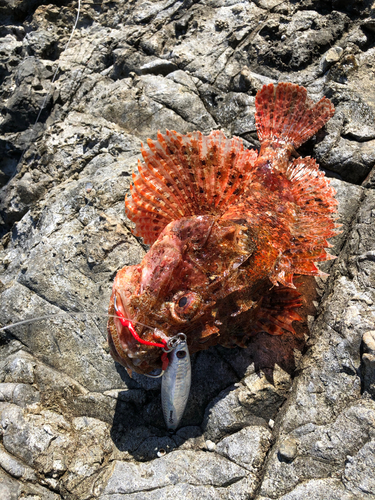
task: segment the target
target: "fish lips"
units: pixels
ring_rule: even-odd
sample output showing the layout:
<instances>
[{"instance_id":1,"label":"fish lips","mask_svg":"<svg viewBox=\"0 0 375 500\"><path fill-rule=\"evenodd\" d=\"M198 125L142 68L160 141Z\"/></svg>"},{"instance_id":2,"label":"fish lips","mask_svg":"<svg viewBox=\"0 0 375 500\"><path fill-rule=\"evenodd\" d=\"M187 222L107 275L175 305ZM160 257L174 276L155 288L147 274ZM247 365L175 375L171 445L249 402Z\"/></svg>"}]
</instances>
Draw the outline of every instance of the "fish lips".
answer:
<instances>
[{"instance_id":1,"label":"fish lips","mask_svg":"<svg viewBox=\"0 0 375 500\"><path fill-rule=\"evenodd\" d=\"M138 287L141 273L141 266L126 266L117 273L114 281L112 297L111 296L109 311L110 317L108 323L108 343L112 357L123 366L129 370L133 370L142 373L148 372L160 364L160 354L156 352L158 349L146 346L146 348L136 340L127 326L123 325L120 317L117 317L114 305L114 300L116 296L116 307L120 315L127 320L134 321L136 328L136 322L132 313L131 300L134 296Z\"/></svg>"},{"instance_id":2,"label":"fish lips","mask_svg":"<svg viewBox=\"0 0 375 500\"><path fill-rule=\"evenodd\" d=\"M116 318L110 318L108 325L108 342L111 354L115 361L116 361L126 368L130 376L132 371L143 374L148 373L154 369L160 368L161 362L160 347L144 346L136 340L127 326L123 325L120 319ZM157 329L152 329L153 336ZM121 311L120 306L117 310ZM120 303L116 300L117 305ZM160 337L160 332L158 332Z\"/></svg>"}]
</instances>

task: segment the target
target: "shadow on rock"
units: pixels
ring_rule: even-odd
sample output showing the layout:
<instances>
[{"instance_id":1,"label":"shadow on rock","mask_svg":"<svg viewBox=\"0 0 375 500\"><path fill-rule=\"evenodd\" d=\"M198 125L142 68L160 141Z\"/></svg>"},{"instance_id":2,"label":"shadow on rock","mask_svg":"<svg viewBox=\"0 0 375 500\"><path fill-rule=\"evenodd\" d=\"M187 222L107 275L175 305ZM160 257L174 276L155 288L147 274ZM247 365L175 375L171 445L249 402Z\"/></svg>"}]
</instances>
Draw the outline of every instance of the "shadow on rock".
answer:
<instances>
[{"instance_id":1,"label":"shadow on rock","mask_svg":"<svg viewBox=\"0 0 375 500\"><path fill-rule=\"evenodd\" d=\"M174 433L168 432L165 425L162 412L160 391L161 379L153 379L134 373L132 379L119 367L119 372L128 387L133 386L138 388L119 393L111 432L112 441L121 452L127 452L139 461L151 460L175 448L183 446L189 449L204 448L203 432L200 426L204 418L205 410L210 401L225 389L238 381L238 377L231 367L215 349L211 349L192 356L192 384L187 407L178 430ZM129 398L130 392L138 391L138 400Z\"/></svg>"},{"instance_id":2,"label":"shadow on rock","mask_svg":"<svg viewBox=\"0 0 375 500\"><path fill-rule=\"evenodd\" d=\"M275 384L275 372L281 370L291 377L298 366L299 360L304 352L306 340L309 334L307 322L307 317L316 315L316 311L313 301L319 300L316 288L316 282L314 277L304 277L297 277L294 281L296 287L301 294L302 305L297 312L302 317L302 322L293 322L294 333L284 331L282 335L270 335L264 332L260 332L249 340L246 349L237 348L233 349L228 349L221 347L217 348L221 356L225 358L237 375L241 381L251 373L263 372L266 379L270 384Z\"/></svg>"},{"instance_id":3,"label":"shadow on rock","mask_svg":"<svg viewBox=\"0 0 375 500\"><path fill-rule=\"evenodd\" d=\"M127 453L139 461L151 460L178 447L186 449L206 449L206 440L217 442L226 435L236 432L249 425L268 426L269 420L274 418L278 410L285 400L292 383L292 377L305 346L305 336L307 329L306 319L308 314L312 314L312 299L316 298L315 283L313 279L305 280L297 285L304 297L304 305L299 312L304 320L295 326L296 334L286 333L281 336L274 336L261 332L251 339L247 349L237 348L229 349L218 346L198 353L192 356L192 382L190 394L186 409L178 430L174 433L167 431L162 412L160 391L161 379L151 379L135 373L132 380L118 364L118 371L129 389L119 393L111 432L112 439L119 451Z\"/></svg>"},{"instance_id":4,"label":"shadow on rock","mask_svg":"<svg viewBox=\"0 0 375 500\"><path fill-rule=\"evenodd\" d=\"M185 439L178 437L179 431L173 434L166 429L162 412L160 391L161 379L150 379L142 375L134 373L131 379L120 365L116 364L119 373L128 387L135 387L130 389L119 392L111 431L111 438L119 451L128 454L138 461L147 461L168 453L182 444ZM196 427L188 434L187 438L201 435L200 427ZM184 417L185 424L190 425L186 418Z\"/></svg>"}]
</instances>

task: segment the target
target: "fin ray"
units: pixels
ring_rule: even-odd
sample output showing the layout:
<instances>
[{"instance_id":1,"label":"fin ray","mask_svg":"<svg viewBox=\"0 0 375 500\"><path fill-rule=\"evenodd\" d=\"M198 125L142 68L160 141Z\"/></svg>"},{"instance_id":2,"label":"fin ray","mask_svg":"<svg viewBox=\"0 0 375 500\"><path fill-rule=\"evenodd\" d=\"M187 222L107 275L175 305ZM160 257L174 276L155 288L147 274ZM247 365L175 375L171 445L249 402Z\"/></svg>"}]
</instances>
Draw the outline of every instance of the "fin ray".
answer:
<instances>
[{"instance_id":1,"label":"fin ray","mask_svg":"<svg viewBox=\"0 0 375 500\"><path fill-rule=\"evenodd\" d=\"M336 192L314 159L307 157L297 159L291 162L286 172L286 176L292 183L291 191L294 196L299 211L296 216L293 230L294 242L287 255L283 254L283 259L280 267L285 272L291 272L295 274L312 275L320 275L319 269L315 266L315 262L324 261L336 258L325 251L329 245L327 240L337 234L334 214L336 213L338 203L334 196Z\"/></svg>"},{"instance_id":2,"label":"fin ray","mask_svg":"<svg viewBox=\"0 0 375 500\"><path fill-rule=\"evenodd\" d=\"M261 143L267 140L274 141L283 141L297 148L315 134L334 115L334 107L330 100L324 97L319 102L315 104L308 98L306 89L297 85L289 83L279 83L276 87L272 84L266 85L257 93L256 100L256 125L259 139Z\"/></svg>"},{"instance_id":3,"label":"fin ray","mask_svg":"<svg viewBox=\"0 0 375 500\"><path fill-rule=\"evenodd\" d=\"M143 163L139 162L138 173L133 175L134 183L125 202L127 216L135 225L134 234L143 237L145 243L152 244L166 225L173 220L192 215L221 214L243 193L250 181L257 155L256 151L244 149L242 140L236 137L228 140L222 131L213 131L209 136L203 136L200 131L184 135L168 130L165 134L158 133L157 141L147 140L148 149L142 148Z\"/></svg>"},{"instance_id":4,"label":"fin ray","mask_svg":"<svg viewBox=\"0 0 375 500\"><path fill-rule=\"evenodd\" d=\"M255 327L252 335L260 331L264 331L272 335L282 335L286 330L295 335L295 331L292 325L293 321L302 321L301 317L296 310L302 306L301 294L296 290L284 286L280 286L273 289L262 298L255 320Z\"/></svg>"}]
</instances>

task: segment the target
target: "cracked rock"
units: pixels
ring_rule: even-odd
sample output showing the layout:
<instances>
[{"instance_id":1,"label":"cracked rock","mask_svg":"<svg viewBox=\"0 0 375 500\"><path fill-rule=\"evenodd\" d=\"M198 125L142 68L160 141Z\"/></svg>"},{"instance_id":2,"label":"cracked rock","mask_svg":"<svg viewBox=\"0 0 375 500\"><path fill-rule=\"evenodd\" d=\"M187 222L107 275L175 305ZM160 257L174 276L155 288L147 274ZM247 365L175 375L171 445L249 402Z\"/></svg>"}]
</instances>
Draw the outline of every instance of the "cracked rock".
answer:
<instances>
[{"instance_id":1,"label":"cracked rock","mask_svg":"<svg viewBox=\"0 0 375 500\"><path fill-rule=\"evenodd\" d=\"M247 469L251 473L248 478L249 494L253 493L258 485L258 473L261 468L272 441L272 434L268 429L262 426L249 426L236 433L229 436L220 441L215 450L220 454L234 462L238 465Z\"/></svg>"},{"instance_id":2,"label":"cracked rock","mask_svg":"<svg viewBox=\"0 0 375 500\"><path fill-rule=\"evenodd\" d=\"M375 330L371 330L366 332L363 336L363 348L364 352L362 356L363 375L364 385L364 390L368 392L373 398L375 394Z\"/></svg>"},{"instance_id":3,"label":"cracked rock","mask_svg":"<svg viewBox=\"0 0 375 500\"><path fill-rule=\"evenodd\" d=\"M146 491L152 489L161 489L175 484L179 490L178 482L198 487L197 494L200 486L209 485L216 487L221 487L244 478L248 474L245 469L218 455L198 451L194 452L186 450L185 452L175 451L157 460L148 463L136 465L123 462L116 462L112 467L112 472L107 485L101 498L105 499L115 494L127 494ZM168 465L173 464L173 473Z\"/></svg>"}]
</instances>

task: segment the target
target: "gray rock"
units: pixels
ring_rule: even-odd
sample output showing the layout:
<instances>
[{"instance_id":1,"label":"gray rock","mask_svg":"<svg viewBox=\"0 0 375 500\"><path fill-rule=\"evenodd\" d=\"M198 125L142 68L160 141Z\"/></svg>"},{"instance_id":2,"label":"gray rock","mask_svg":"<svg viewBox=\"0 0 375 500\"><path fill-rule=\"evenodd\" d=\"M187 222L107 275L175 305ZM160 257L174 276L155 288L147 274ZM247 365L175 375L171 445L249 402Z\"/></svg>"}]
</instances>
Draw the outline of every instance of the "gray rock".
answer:
<instances>
[{"instance_id":1,"label":"gray rock","mask_svg":"<svg viewBox=\"0 0 375 500\"><path fill-rule=\"evenodd\" d=\"M279 478L277 486L279 494L290 490L296 486L301 479L306 480L315 478L328 477L336 470L343 467L348 455L356 454L367 439L371 420L374 416L374 410L358 406L350 408L333 423L322 427L313 425L300 427L293 432L291 436L281 440L278 450L274 450L269 466L269 471L262 485L262 493L272 496L272 492L275 488L275 477ZM297 440L298 442L298 456L297 453ZM288 457L284 456L286 450Z\"/></svg>"},{"instance_id":2,"label":"gray rock","mask_svg":"<svg viewBox=\"0 0 375 500\"><path fill-rule=\"evenodd\" d=\"M362 447L355 456L347 456L347 460L345 469L343 481L348 490L349 490L358 498L374 498L375 484L373 472L375 464L375 444L374 440L371 440Z\"/></svg>"},{"instance_id":3,"label":"gray rock","mask_svg":"<svg viewBox=\"0 0 375 500\"><path fill-rule=\"evenodd\" d=\"M363 381L364 385L364 391L368 392L372 397L375 395L375 331L371 330L366 332L363 336L363 350L364 352L362 356Z\"/></svg>"},{"instance_id":4,"label":"gray rock","mask_svg":"<svg viewBox=\"0 0 375 500\"><path fill-rule=\"evenodd\" d=\"M336 46L328 50L326 54L325 55L325 59L327 63L334 63L338 61L343 52L343 51L342 47Z\"/></svg>"},{"instance_id":5,"label":"gray rock","mask_svg":"<svg viewBox=\"0 0 375 500\"><path fill-rule=\"evenodd\" d=\"M213 441L209 440L208 440L204 443L206 444L206 448L210 451L215 451L217 446L216 445Z\"/></svg>"},{"instance_id":6,"label":"gray rock","mask_svg":"<svg viewBox=\"0 0 375 500\"><path fill-rule=\"evenodd\" d=\"M213 441L217 441L227 434L235 432L249 425L266 424L262 418L255 415L240 401L241 388L231 387L221 393L207 407L203 422L203 427L206 439Z\"/></svg>"},{"instance_id":7,"label":"gray rock","mask_svg":"<svg viewBox=\"0 0 375 500\"><path fill-rule=\"evenodd\" d=\"M137 492L146 492L152 489L162 489L172 485L187 484L194 486L206 486L221 487L227 484L245 477L248 473L245 469L218 455L198 451L194 452L187 450L183 452L175 451L151 462L142 464L135 464L123 462L115 462L112 469L107 485L100 498L104 499L117 494L129 494Z\"/></svg>"},{"instance_id":8,"label":"gray rock","mask_svg":"<svg viewBox=\"0 0 375 500\"><path fill-rule=\"evenodd\" d=\"M298 444L297 440L290 437L289 437L280 443L278 451L279 458L282 460L288 461L289 462L293 460L296 456L298 451Z\"/></svg>"},{"instance_id":9,"label":"gray rock","mask_svg":"<svg viewBox=\"0 0 375 500\"><path fill-rule=\"evenodd\" d=\"M328 498L331 500L355 500L357 497L346 491L338 479L329 478L325 479L316 479L304 482L305 483L299 485L291 491L284 495L278 497L278 500L299 500L303 498L308 498L312 500L324 500ZM270 497L259 496L256 500L270 500Z\"/></svg>"},{"instance_id":10,"label":"gray rock","mask_svg":"<svg viewBox=\"0 0 375 500\"><path fill-rule=\"evenodd\" d=\"M364 27L372 31L375 31L375 18L374 11L372 8L371 16L365 19L364 18L363 25Z\"/></svg>"},{"instance_id":11,"label":"gray rock","mask_svg":"<svg viewBox=\"0 0 375 500\"><path fill-rule=\"evenodd\" d=\"M370 189L374 189L375 187L375 168L373 168L370 172L366 178L363 182L362 185L366 188Z\"/></svg>"},{"instance_id":12,"label":"gray rock","mask_svg":"<svg viewBox=\"0 0 375 500\"><path fill-rule=\"evenodd\" d=\"M280 461L277 451L279 446L277 442L270 455L261 489L261 495L282 498L295 498L315 488L317 483L311 480L343 473L348 455L355 456L371 436L375 407L372 400L361 400L360 357L360 346L364 333L371 329L374 319L372 286L368 267L372 265L366 253L373 245L373 231L369 230L374 199L372 191L366 193L357 213L355 223L344 250L333 268L329 291L323 300L318 317L313 326L313 344L310 352L304 361L303 371L296 381L287 404L283 409L278 425L280 443L288 436L298 439L298 455L291 463ZM330 493L333 498L345 497L352 498L354 489L352 485L343 492L341 485L339 491ZM315 498L326 498L323 483ZM371 447L368 447L368 459L371 464ZM358 462L353 461L353 471L359 467ZM371 494L363 488L363 495Z\"/></svg>"},{"instance_id":13,"label":"gray rock","mask_svg":"<svg viewBox=\"0 0 375 500\"><path fill-rule=\"evenodd\" d=\"M221 490L212 486L195 486L185 483L173 485L148 491L144 491L128 494L112 494L108 495L104 494L100 496L100 500L166 500L173 500L177 498L183 498L187 500L193 500L197 498L204 500L225 500L227 497L232 499L236 498L240 500L246 498L245 490L240 497L235 491L235 496L232 496L229 490L233 488L230 487ZM246 487L246 484L241 485L244 491Z\"/></svg>"},{"instance_id":14,"label":"gray rock","mask_svg":"<svg viewBox=\"0 0 375 500\"><path fill-rule=\"evenodd\" d=\"M22 479L28 481L36 481L37 479L34 470L30 467L26 466L21 462L17 460L10 454L5 451L2 446L0 449L0 463L1 467L13 477L17 479L21 478Z\"/></svg>"},{"instance_id":15,"label":"gray rock","mask_svg":"<svg viewBox=\"0 0 375 500\"><path fill-rule=\"evenodd\" d=\"M68 430L69 426L62 416L50 411L44 411L42 415L28 415L16 410L13 405L1 412L1 424L3 428L3 444L5 449L10 453L21 459L25 463L31 467L35 466L45 473L60 472L65 470L67 466L67 454L74 444L70 437L66 435L66 432L61 432L61 429Z\"/></svg>"},{"instance_id":16,"label":"gray rock","mask_svg":"<svg viewBox=\"0 0 375 500\"><path fill-rule=\"evenodd\" d=\"M330 48L323 57L320 63L321 68L322 72L324 72L333 64L339 61L341 56L343 52L343 48L338 46L337 46Z\"/></svg>"},{"instance_id":17,"label":"gray rock","mask_svg":"<svg viewBox=\"0 0 375 500\"><path fill-rule=\"evenodd\" d=\"M167 436L163 436L159 437L155 436L152 436L145 439L141 442L137 448L133 453L134 458L139 461L148 461L154 459L158 457L162 457L166 454L171 452L177 447L175 441L171 437Z\"/></svg>"},{"instance_id":18,"label":"gray rock","mask_svg":"<svg viewBox=\"0 0 375 500\"><path fill-rule=\"evenodd\" d=\"M60 467L60 475L63 469L67 470L62 479L62 489L79 498L85 497L93 494L95 487L95 481L97 477L101 472L102 464L112 451L113 445L109 437L109 429L106 424L98 420L85 417L79 417L72 420L72 430L78 438L76 443L77 449L68 464L66 458L72 453L66 453L57 456L55 468Z\"/></svg>"},{"instance_id":19,"label":"gray rock","mask_svg":"<svg viewBox=\"0 0 375 500\"><path fill-rule=\"evenodd\" d=\"M4 500L18 500L19 496L20 486L20 482L16 481L10 477L1 470L0 471L0 477L1 481L0 486L0 491L1 495Z\"/></svg>"},{"instance_id":20,"label":"gray rock","mask_svg":"<svg viewBox=\"0 0 375 500\"><path fill-rule=\"evenodd\" d=\"M367 42L368 42L368 38L362 29L358 27L355 27L348 35L345 40L345 43L349 46L347 47L353 46L360 47L360 48L364 47Z\"/></svg>"},{"instance_id":21,"label":"gray rock","mask_svg":"<svg viewBox=\"0 0 375 500\"><path fill-rule=\"evenodd\" d=\"M285 16L276 14L272 15L266 20L251 44L253 53L258 55L258 62L274 67L286 70L293 71L304 68L312 62L313 54L324 51L341 36L347 26L349 19L345 14L335 11L327 15L323 16L312 10L296 11L287 21Z\"/></svg>"},{"instance_id":22,"label":"gray rock","mask_svg":"<svg viewBox=\"0 0 375 500\"><path fill-rule=\"evenodd\" d=\"M7 474L2 470L0 470L0 494L2 500L17 500L20 498L24 498L28 500L40 499L47 500L59 500L63 497L45 487L33 482L25 482L25 483L15 480L12 476L12 471L6 471L10 472L11 476ZM25 479L35 481L35 477L25 477ZM4 464L5 468L6 470L6 464Z\"/></svg>"},{"instance_id":23,"label":"gray rock","mask_svg":"<svg viewBox=\"0 0 375 500\"><path fill-rule=\"evenodd\" d=\"M165 78L158 76L145 75L141 77L136 87L141 89L143 94L147 97L169 109L170 109L187 122L192 124L194 130L198 129L205 133L215 127L216 123L208 113L196 93L185 86Z\"/></svg>"},{"instance_id":24,"label":"gray rock","mask_svg":"<svg viewBox=\"0 0 375 500\"><path fill-rule=\"evenodd\" d=\"M187 426L177 430L176 434L172 437L179 449L200 449L214 451L215 444L210 441L205 441L201 431L200 427L196 426Z\"/></svg>"},{"instance_id":25,"label":"gray rock","mask_svg":"<svg viewBox=\"0 0 375 500\"><path fill-rule=\"evenodd\" d=\"M4 382L7 382L33 384L34 380L34 371L35 363L32 358L25 353L20 352L8 358L7 362L4 368L3 368L5 376Z\"/></svg>"},{"instance_id":26,"label":"gray rock","mask_svg":"<svg viewBox=\"0 0 375 500\"><path fill-rule=\"evenodd\" d=\"M10 383L0 383L0 401L6 401L11 402L20 406L24 407L37 402L41 399L38 391L34 388L28 384Z\"/></svg>"},{"instance_id":27,"label":"gray rock","mask_svg":"<svg viewBox=\"0 0 375 500\"><path fill-rule=\"evenodd\" d=\"M177 66L172 62L167 60L159 59L155 59L147 63L140 67L141 74L148 74L161 75L165 76L177 70Z\"/></svg>"},{"instance_id":28,"label":"gray rock","mask_svg":"<svg viewBox=\"0 0 375 500\"><path fill-rule=\"evenodd\" d=\"M271 443L272 434L266 427L260 426L249 426L236 433L229 436L220 441L216 447L216 452L254 473L258 472L262 465ZM253 488L255 489L257 481L257 475L253 474L254 483Z\"/></svg>"},{"instance_id":29,"label":"gray rock","mask_svg":"<svg viewBox=\"0 0 375 500\"><path fill-rule=\"evenodd\" d=\"M363 335L363 339L364 347L365 352L371 354L375 354L375 332L374 330L370 330Z\"/></svg>"},{"instance_id":30,"label":"gray rock","mask_svg":"<svg viewBox=\"0 0 375 500\"><path fill-rule=\"evenodd\" d=\"M373 149L375 145L375 140L370 140L365 142L355 143L353 141L341 137L336 144L324 158L322 158L321 162L323 166L328 168L333 171L339 173L342 178L355 183L361 183L364 178L368 175L375 160ZM318 158L321 153L318 147L317 152Z\"/></svg>"},{"instance_id":31,"label":"gray rock","mask_svg":"<svg viewBox=\"0 0 375 500\"><path fill-rule=\"evenodd\" d=\"M245 386L239 393L239 401L253 414L259 417L263 418L267 421L274 416L280 405L284 402L286 395L290 388L291 382L290 376L282 370L275 367L273 374L273 379L271 383L267 378L267 375L263 373L254 373L244 378L243 382Z\"/></svg>"}]
</instances>

